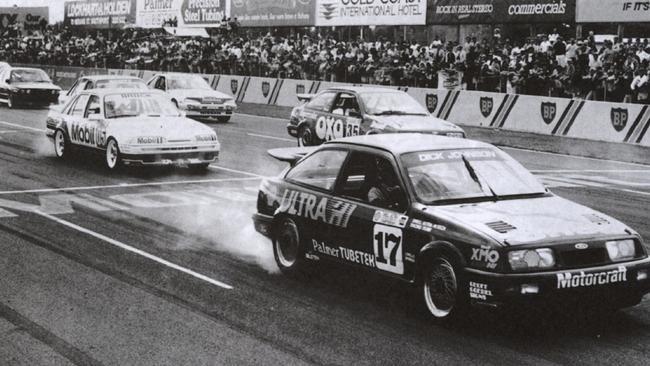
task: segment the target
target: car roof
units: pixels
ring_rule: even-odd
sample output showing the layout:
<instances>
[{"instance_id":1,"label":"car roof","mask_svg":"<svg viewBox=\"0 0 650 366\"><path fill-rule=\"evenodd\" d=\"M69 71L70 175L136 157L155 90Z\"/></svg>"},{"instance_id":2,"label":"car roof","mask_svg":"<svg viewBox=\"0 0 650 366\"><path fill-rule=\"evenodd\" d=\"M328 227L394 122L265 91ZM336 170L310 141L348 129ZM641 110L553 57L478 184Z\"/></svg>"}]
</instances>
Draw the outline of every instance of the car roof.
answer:
<instances>
[{"instance_id":1,"label":"car roof","mask_svg":"<svg viewBox=\"0 0 650 366\"><path fill-rule=\"evenodd\" d=\"M16 67L10 66L6 69L11 70L37 70L45 72L44 70L38 68L26 67Z\"/></svg>"},{"instance_id":2,"label":"car roof","mask_svg":"<svg viewBox=\"0 0 650 366\"><path fill-rule=\"evenodd\" d=\"M179 77L198 76L202 76L199 74L191 74L176 72L168 72L166 73L156 73L153 77L161 76L170 77Z\"/></svg>"},{"instance_id":3,"label":"car roof","mask_svg":"<svg viewBox=\"0 0 650 366\"><path fill-rule=\"evenodd\" d=\"M323 146L331 146L345 144L361 146L382 149L390 152L396 155L400 155L406 153L430 150L464 149L471 148L494 148L493 145L478 141L469 139L448 137L430 134L416 133L395 133L391 134L384 134L364 135L342 138L328 142Z\"/></svg>"},{"instance_id":4,"label":"car roof","mask_svg":"<svg viewBox=\"0 0 650 366\"><path fill-rule=\"evenodd\" d=\"M148 89L126 88L108 88L104 89L95 89L83 90L78 94L93 94L102 97L106 95L113 94L128 94L132 93L141 94L145 93L152 94L150 93L161 95L165 95L163 92L155 89Z\"/></svg>"},{"instance_id":5,"label":"car roof","mask_svg":"<svg viewBox=\"0 0 650 366\"><path fill-rule=\"evenodd\" d=\"M373 92L403 92L396 89L384 87L366 86L338 86L334 87L330 87L322 91L344 91L356 93Z\"/></svg>"},{"instance_id":6,"label":"car roof","mask_svg":"<svg viewBox=\"0 0 650 366\"><path fill-rule=\"evenodd\" d=\"M104 74L102 75L90 75L82 76L81 79L94 80L92 81L103 80L134 80L143 81L143 80L137 77L128 75L112 75Z\"/></svg>"}]
</instances>

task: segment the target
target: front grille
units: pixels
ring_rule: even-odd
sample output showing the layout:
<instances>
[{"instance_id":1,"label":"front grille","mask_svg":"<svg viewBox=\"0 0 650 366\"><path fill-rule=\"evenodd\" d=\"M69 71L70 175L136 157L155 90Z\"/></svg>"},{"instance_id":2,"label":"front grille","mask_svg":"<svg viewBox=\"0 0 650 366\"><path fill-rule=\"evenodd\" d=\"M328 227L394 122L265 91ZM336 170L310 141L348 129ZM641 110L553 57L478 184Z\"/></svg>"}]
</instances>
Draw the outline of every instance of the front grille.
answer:
<instances>
[{"instance_id":1,"label":"front grille","mask_svg":"<svg viewBox=\"0 0 650 366\"><path fill-rule=\"evenodd\" d=\"M212 160L218 157L218 153L214 152L198 153L200 152L185 152L183 153L170 153L155 155L146 155L139 157L143 162L147 163L151 163L159 161L163 159L173 160L187 159L191 159Z\"/></svg>"},{"instance_id":2,"label":"front grille","mask_svg":"<svg viewBox=\"0 0 650 366\"><path fill-rule=\"evenodd\" d=\"M559 253L559 262L565 267L577 267L604 264L610 262L608 254L606 249L601 247L602 248L594 248L579 250L573 250L563 251Z\"/></svg>"},{"instance_id":3,"label":"front grille","mask_svg":"<svg viewBox=\"0 0 650 366\"><path fill-rule=\"evenodd\" d=\"M225 99L215 98L203 98L202 103L205 104L223 104L225 101Z\"/></svg>"},{"instance_id":4,"label":"front grille","mask_svg":"<svg viewBox=\"0 0 650 366\"><path fill-rule=\"evenodd\" d=\"M500 221L489 222L485 224L487 226L493 230L502 234L504 234L517 228L503 221L499 220Z\"/></svg>"}]
</instances>

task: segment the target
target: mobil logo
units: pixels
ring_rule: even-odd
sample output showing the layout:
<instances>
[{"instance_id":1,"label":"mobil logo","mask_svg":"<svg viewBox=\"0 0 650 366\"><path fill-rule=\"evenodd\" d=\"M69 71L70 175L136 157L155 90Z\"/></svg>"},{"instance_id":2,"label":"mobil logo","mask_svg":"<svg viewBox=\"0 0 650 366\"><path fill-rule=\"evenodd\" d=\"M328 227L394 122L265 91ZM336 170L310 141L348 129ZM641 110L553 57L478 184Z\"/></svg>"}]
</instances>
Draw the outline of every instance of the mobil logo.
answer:
<instances>
[{"instance_id":1,"label":"mobil logo","mask_svg":"<svg viewBox=\"0 0 650 366\"><path fill-rule=\"evenodd\" d=\"M480 100L480 110L483 116L486 118L492 113L493 105L494 105L493 98L491 97L481 97Z\"/></svg>"},{"instance_id":2,"label":"mobil logo","mask_svg":"<svg viewBox=\"0 0 650 366\"><path fill-rule=\"evenodd\" d=\"M628 110L625 108L611 108L610 117L612 125L617 132L622 131L625 127L627 123L628 119Z\"/></svg>"},{"instance_id":3,"label":"mobil logo","mask_svg":"<svg viewBox=\"0 0 650 366\"><path fill-rule=\"evenodd\" d=\"M541 112L541 116L544 122L548 125L552 123L556 116L557 108L557 107L556 103L552 102L543 102L542 101L540 110Z\"/></svg>"}]
</instances>

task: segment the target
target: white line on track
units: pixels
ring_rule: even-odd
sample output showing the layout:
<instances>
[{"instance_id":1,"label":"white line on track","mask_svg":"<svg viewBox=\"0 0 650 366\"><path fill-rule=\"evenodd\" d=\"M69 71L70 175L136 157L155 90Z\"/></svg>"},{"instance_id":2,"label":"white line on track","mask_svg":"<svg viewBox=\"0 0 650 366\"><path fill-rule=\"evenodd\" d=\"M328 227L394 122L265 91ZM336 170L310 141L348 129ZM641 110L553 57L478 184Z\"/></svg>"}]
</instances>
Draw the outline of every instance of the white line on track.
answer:
<instances>
[{"instance_id":1,"label":"white line on track","mask_svg":"<svg viewBox=\"0 0 650 366\"><path fill-rule=\"evenodd\" d=\"M57 217L35 210L34 213L50 220L101 240L118 247L122 249L149 259L163 265L184 273L196 278L225 289L233 289L233 286L206 276L191 270L139 249L128 245L106 236Z\"/></svg>"},{"instance_id":2,"label":"white line on track","mask_svg":"<svg viewBox=\"0 0 650 366\"><path fill-rule=\"evenodd\" d=\"M0 191L0 195L31 193L46 193L50 192L73 191L90 190L131 187L162 186L169 185L194 184L207 183L256 180L261 179L258 177L249 177L245 178L226 178L216 179L194 180L175 181L165 182L135 183L123 183L110 185L94 186L81 186L61 188L48 188L42 189L22 190Z\"/></svg>"},{"instance_id":3,"label":"white line on track","mask_svg":"<svg viewBox=\"0 0 650 366\"><path fill-rule=\"evenodd\" d=\"M605 170L589 169L583 169L585 170L577 169L573 170L569 169L564 170L564 169L555 170L551 169L552 170L530 170L531 172L536 173L595 173L650 173L650 170L636 169L638 170L624 170L614 169L610 170L606 169Z\"/></svg>"},{"instance_id":4,"label":"white line on track","mask_svg":"<svg viewBox=\"0 0 650 366\"><path fill-rule=\"evenodd\" d=\"M4 121L0 121L0 124L11 126L19 128L26 129L31 131L42 132L46 132L46 129L40 129L22 125L13 123L6 122Z\"/></svg>"},{"instance_id":5,"label":"white line on track","mask_svg":"<svg viewBox=\"0 0 650 366\"><path fill-rule=\"evenodd\" d=\"M513 150L524 151L533 153L546 155L561 156L569 158L584 160L599 161L606 161L614 163L635 166L648 168L650 165L641 164L608 159L601 159L597 158L587 157L557 153L541 151L521 148L512 147L504 146L499 146L500 148Z\"/></svg>"},{"instance_id":6,"label":"white line on track","mask_svg":"<svg viewBox=\"0 0 650 366\"><path fill-rule=\"evenodd\" d=\"M282 141L290 142L294 142L297 140L293 139L290 139L278 137L267 135L258 134L252 133L247 133L248 136L270 139Z\"/></svg>"},{"instance_id":7,"label":"white line on track","mask_svg":"<svg viewBox=\"0 0 650 366\"><path fill-rule=\"evenodd\" d=\"M223 166L210 165L209 168L217 170L221 170L240 174L247 175L252 177L256 177L258 179L267 177L253 173L239 170L222 167Z\"/></svg>"}]
</instances>

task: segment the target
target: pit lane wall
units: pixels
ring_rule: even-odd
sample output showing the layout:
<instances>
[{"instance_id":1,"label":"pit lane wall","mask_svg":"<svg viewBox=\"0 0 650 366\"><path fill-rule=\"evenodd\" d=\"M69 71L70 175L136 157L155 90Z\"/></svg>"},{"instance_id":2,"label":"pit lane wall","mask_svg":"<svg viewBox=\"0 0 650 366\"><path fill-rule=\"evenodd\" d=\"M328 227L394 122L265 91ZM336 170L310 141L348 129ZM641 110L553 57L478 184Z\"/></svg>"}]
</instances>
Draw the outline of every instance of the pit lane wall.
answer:
<instances>
[{"instance_id":1,"label":"pit lane wall","mask_svg":"<svg viewBox=\"0 0 650 366\"><path fill-rule=\"evenodd\" d=\"M634 144L650 147L650 105L600 102L569 99L472 91L453 91L438 89L412 88L401 88L417 100L436 116L460 125L482 127L586 139L600 141ZM330 87L349 85L342 83L302 80L265 78L228 75L203 75L213 88L235 97L238 103L266 104L275 106L292 107L298 104L297 94L316 93ZM85 68L40 66L64 89L69 88L80 75L111 73L141 77L146 81L154 75L154 71L93 69Z\"/></svg>"}]
</instances>

